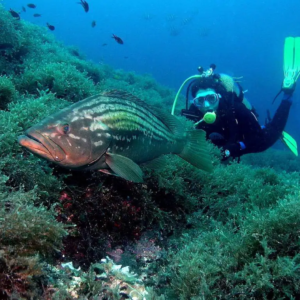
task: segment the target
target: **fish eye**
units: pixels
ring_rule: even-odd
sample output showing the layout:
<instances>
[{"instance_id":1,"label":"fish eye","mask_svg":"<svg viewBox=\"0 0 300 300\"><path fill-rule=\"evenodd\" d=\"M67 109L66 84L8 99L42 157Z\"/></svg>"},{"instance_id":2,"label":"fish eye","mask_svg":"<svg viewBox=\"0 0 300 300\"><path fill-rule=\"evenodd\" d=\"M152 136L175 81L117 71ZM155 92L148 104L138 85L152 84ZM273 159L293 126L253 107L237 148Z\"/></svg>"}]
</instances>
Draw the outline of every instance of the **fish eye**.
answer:
<instances>
[{"instance_id":1,"label":"fish eye","mask_svg":"<svg viewBox=\"0 0 300 300\"><path fill-rule=\"evenodd\" d=\"M64 134L67 134L69 131L69 124L65 124L62 126L62 130Z\"/></svg>"}]
</instances>

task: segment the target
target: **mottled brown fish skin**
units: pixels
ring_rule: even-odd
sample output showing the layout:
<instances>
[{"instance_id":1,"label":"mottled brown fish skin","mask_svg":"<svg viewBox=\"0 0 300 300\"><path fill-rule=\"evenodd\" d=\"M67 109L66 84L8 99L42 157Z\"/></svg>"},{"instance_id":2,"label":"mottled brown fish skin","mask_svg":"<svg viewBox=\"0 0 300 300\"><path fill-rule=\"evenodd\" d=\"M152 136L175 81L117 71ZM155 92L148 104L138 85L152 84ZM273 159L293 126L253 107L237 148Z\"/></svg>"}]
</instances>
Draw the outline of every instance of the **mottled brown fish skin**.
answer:
<instances>
[{"instance_id":1,"label":"mottled brown fish skin","mask_svg":"<svg viewBox=\"0 0 300 300\"><path fill-rule=\"evenodd\" d=\"M175 136L164 122L150 109L140 101L136 99L129 99L121 93L110 93L91 97L76 103L53 115L26 131L26 136L19 137L19 143L34 153L67 168L80 169L108 169L105 159L105 153L118 154L129 158L137 164L149 161L163 154L174 153L180 153L184 146L185 136L183 131L181 136Z\"/></svg>"}]
</instances>

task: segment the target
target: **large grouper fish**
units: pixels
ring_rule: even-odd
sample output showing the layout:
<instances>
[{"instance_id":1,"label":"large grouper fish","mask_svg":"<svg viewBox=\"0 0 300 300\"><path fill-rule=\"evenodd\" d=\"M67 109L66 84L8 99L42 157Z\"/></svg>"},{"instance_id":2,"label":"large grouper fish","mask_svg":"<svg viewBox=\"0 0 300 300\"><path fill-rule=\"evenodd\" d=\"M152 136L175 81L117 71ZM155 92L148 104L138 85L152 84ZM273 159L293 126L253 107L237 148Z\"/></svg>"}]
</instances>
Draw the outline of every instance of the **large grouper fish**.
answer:
<instances>
[{"instance_id":1,"label":"large grouper fish","mask_svg":"<svg viewBox=\"0 0 300 300\"><path fill-rule=\"evenodd\" d=\"M116 175L134 182L143 182L143 174L139 164L154 161L164 154L176 154L199 169L211 171L212 165L206 141L205 132L201 130L186 131L184 125L174 116L159 109L152 107L129 93L114 90L84 99L48 117L28 130L18 138L19 143L33 153L39 156L66 168L81 170L99 170L106 173Z\"/></svg>"}]
</instances>

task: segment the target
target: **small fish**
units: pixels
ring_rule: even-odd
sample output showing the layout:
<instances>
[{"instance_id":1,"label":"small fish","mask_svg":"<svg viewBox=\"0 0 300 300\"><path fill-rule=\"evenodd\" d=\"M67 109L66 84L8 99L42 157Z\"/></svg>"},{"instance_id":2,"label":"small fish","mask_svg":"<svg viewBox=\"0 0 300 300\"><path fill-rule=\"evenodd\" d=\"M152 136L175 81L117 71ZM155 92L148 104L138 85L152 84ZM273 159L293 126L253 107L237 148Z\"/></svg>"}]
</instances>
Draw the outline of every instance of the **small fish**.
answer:
<instances>
[{"instance_id":1,"label":"small fish","mask_svg":"<svg viewBox=\"0 0 300 300\"><path fill-rule=\"evenodd\" d=\"M80 52L79 54L78 50L74 49L71 49L70 52L71 54L77 57L80 57Z\"/></svg>"},{"instance_id":2,"label":"small fish","mask_svg":"<svg viewBox=\"0 0 300 300\"><path fill-rule=\"evenodd\" d=\"M82 1L77 3L81 5L82 5L83 8L85 12L88 12L89 10L89 4L84 0L79 0Z\"/></svg>"},{"instance_id":3,"label":"small fish","mask_svg":"<svg viewBox=\"0 0 300 300\"><path fill-rule=\"evenodd\" d=\"M30 3L26 5L28 6L28 7L33 9L36 8L36 5L32 3Z\"/></svg>"},{"instance_id":4,"label":"small fish","mask_svg":"<svg viewBox=\"0 0 300 300\"><path fill-rule=\"evenodd\" d=\"M51 25L48 23L45 25L52 31L56 30L55 29L55 26Z\"/></svg>"},{"instance_id":5,"label":"small fish","mask_svg":"<svg viewBox=\"0 0 300 300\"><path fill-rule=\"evenodd\" d=\"M0 50L6 50L14 48L13 47L13 45L9 43L0 43Z\"/></svg>"},{"instance_id":6,"label":"small fish","mask_svg":"<svg viewBox=\"0 0 300 300\"><path fill-rule=\"evenodd\" d=\"M102 46L107 46L107 43L103 43Z\"/></svg>"},{"instance_id":7,"label":"small fish","mask_svg":"<svg viewBox=\"0 0 300 300\"><path fill-rule=\"evenodd\" d=\"M154 15L150 13L145 13L143 17L144 19L149 21L153 19L154 17Z\"/></svg>"},{"instance_id":8,"label":"small fish","mask_svg":"<svg viewBox=\"0 0 300 300\"><path fill-rule=\"evenodd\" d=\"M13 17L17 19L18 20L20 20L20 16L19 13L18 13L10 8L10 10L9 11L12 16Z\"/></svg>"},{"instance_id":9,"label":"small fish","mask_svg":"<svg viewBox=\"0 0 300 300\"><path fill-rule=\"evenodd\" d=\"M181 23L182 25L186 25L192 22L193 18L190 16L189 17L185 17L182 21Z\"/></svg>"},{"instance_id":10,"label":"small fish","mask_svg":"<svg viewBox=\"0 0 300 300\"><path fill-rule=\"evenodd\" d=\"M143 182L143 174L139 164L149 162L148 167L158 168L163 159L155 160L165 154L176 154L199 169L209 171L213 169L207 145L205 131L201 130L186 131L184 126L179 119L167 112L154 108L131 94L119 91L110 91L84 99L50 116L27 130L24 135L18 137L19 144L38 156L48 160L68 169L83 170L98 170L111 175L115 175L134 182Z\"/></svg>"},{"instance_id":11,"label":"small fish","mask_svg":"<svg viewBox=\"0 0 300 300\"><path fill-rule=\"evenodd\" d=\"M174 26L171 26L169 29L170 35L176 37L174 36L178 36L180 34L180 30Z\"/></svg>"},{"instance_id":12,"label":"small fish","mask_svg":"<svg viewBox=\"0 0 300 300\"><path fill-rule=\"evenodd\" d=\"M32 15L35 17L41 17L41 14L36 13Z\"/></svg>"},{"instance_id":13,"label":"small fish","mask_svg":"<svg viewBox=\"0 0 300 300\"><path fill-rule=\"evenodd\" d=\"M22 11L25 12L26 12L26 9L23 5L22 7Z\"/></svg>"},{"instance_id":14,"label":"small fish","mask_svg":"<svg viewBox=\"0 0 300 300\"><path fill-rule=\"evenodd\" d=\"M128 59L128 56L124 56L124 59Z\"/></svg>"},{"instance_id":15,"label":"small fish","mask_svg":"<svg viewBox=\"0 0 300 300\"><path fill-rule=\"evenodd\" d=\"M117 41L116 42L120 44L124 44L123 40L119 37L113 34L112 37L113 38Z\"/></svg>"},{"instance_id":16,"label":"small fish","mask_svg":"<svg viewBox=\"0 0 300 300\"><path fill-rule=\"evenodd\" d=\"M166 16L166 20L169 22L172 22L176 20L177 18L177 16L173 14L170 14Z\"/></svg>"},{"instance_id":17,"label":"small fish","mask_svg":"<svg viewBox=\"0 0 300 300\"><path fill-rule=\"evenodd\" d=\"M96 25L96 21L94 19L91 24L91 25L93 29Z\"/></svg>"}]
</instances>

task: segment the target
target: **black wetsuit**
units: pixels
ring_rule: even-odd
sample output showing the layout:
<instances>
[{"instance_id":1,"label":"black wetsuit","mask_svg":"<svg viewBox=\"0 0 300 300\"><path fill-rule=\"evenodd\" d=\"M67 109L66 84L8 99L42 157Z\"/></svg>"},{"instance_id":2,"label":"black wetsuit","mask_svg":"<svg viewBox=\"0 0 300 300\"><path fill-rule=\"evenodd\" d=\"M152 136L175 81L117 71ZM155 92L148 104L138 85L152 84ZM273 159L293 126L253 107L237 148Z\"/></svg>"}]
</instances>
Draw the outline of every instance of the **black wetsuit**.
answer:
<instances>
[{"instance_id":1,"label":"black wetsuit","mask_svg":"<svg viewBox=\"0 0 300 300\"><path fill-rule=\"evenodd\" d=\"M272 146L281 136L287 121L291 104L291 102L283 99L273 118L264 128L261 127L253 112L246 108L244 104L240 102L235 102L233 108L226 104L224 101L220 100L219 106L216 112L217 117L215 123L211 124L208 124L203 121L197 125L197 129L202 129L206 131L207 135L207 139L209 139L216 145L224 150L230 150L230 157L239 157L244 154L249 153L261 152ZM196 122L202 119L203 115L196 106L192 105L188 110L183 110L182 114L188 118Z\"/></svg>"}]
</instances>

